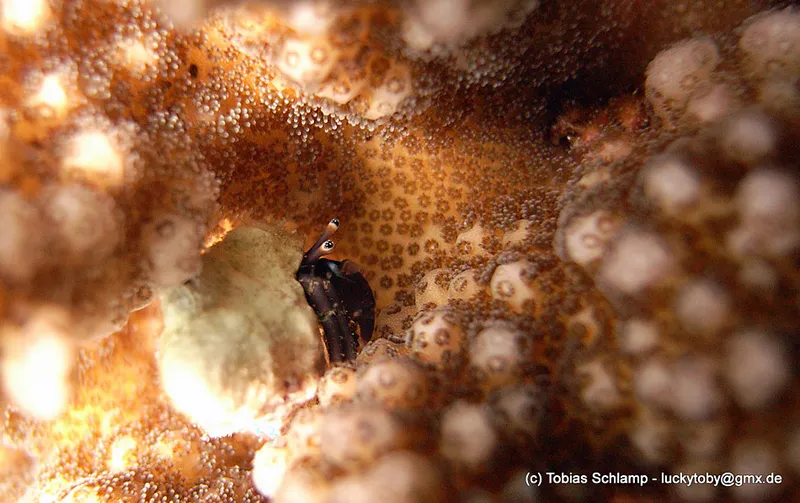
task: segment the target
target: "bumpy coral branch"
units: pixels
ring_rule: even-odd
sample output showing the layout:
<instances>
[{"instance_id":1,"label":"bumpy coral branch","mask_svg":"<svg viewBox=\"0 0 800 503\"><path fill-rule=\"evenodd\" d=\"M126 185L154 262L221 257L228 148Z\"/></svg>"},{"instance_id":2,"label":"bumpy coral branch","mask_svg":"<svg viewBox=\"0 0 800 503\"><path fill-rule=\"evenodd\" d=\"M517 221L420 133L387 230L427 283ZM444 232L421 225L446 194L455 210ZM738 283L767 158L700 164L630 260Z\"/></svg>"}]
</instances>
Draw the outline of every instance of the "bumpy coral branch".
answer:
<instances>
[{"instance_id":1,"label":"bumpy coral branch","mask_svg":"<svg viewBox=\"0 0 800 503\"><path fill-rule=\"evenodd\" d=\"M504 501L649 498L766 500L797 497L800 466L796 376L800 239L799 109L800 13L777 2L477 1L217 2L6 0L0 8L0 394L0 501L113 501ZM353 362L318 369L318 328L307 322L300 339L219 320L273 320L308 308L284 309L300 288L285 262L276 284L257 265L281 260L280 245L245 260L248 271L210 267L231 228L246 224L287 239L297 261L317 229L334 214L343 221L334 255L358 262L375 293L378 310L374 337ZM659 487L546 487L532 494L523 477L529 471L605 471L781 473L782 485ZM259 302L242 284L274 289L280 302ZM216 275L219 299L197 294L205 278Z\"/></svg>"}]
</instances>

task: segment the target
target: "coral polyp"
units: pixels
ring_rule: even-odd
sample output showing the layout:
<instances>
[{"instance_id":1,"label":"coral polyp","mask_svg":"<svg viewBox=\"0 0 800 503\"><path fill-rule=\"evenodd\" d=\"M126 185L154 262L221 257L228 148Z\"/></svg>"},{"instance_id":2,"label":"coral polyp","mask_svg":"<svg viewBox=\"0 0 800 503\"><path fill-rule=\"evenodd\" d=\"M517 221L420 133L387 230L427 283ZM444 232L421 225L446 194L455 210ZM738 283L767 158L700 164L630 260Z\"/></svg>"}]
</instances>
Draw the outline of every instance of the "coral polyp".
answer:
<instances>
[{"instance_id":1,"label":"coral polyp","mask_svg":"<svg viewBox=\"0 0 800 503\"><path fill-rule=\"evenodd\" d=\"M800 274L800 90L800 12L788 2L734 0L687 2L476 0L393 1L5 0L0 12L0 501L291 502L388 501L786 501L799 499L800 443L797 374ZM780 474L780 485L593 484L591 473L681 474ZM587 483L529 486L531 473L587 475ZM335 250L315 235L332 214L343 220ZM358 274L359 286L339 290L339 275Z\"/></svg>"}]
</instances>

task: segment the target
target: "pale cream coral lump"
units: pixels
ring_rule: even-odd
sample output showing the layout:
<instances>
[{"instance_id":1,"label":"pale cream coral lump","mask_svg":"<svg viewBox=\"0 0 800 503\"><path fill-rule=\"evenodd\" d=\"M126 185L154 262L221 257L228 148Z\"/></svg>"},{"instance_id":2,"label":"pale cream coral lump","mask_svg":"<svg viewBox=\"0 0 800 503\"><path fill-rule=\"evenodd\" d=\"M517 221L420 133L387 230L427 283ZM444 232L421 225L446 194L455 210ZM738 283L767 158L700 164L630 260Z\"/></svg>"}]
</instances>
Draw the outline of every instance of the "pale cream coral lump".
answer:
<instances>
[{"instance_id":1,"label":"pale cream coral lump","mask_svg":"<svg viewBox=\"0 0 800 503\"><path fill-rule=\"evenodd\" d=\"M164 330L160 344L158 361L163 387L175 406L203 427L212 436L222 436L239 431L258 431L275 427L292 406L305 402L316 392L317 380L324 367L324 358L315 314L307 303L300 284L294 278L302 256L299 237L278 230L239 227L204 254L202 272L197 278L166 293L163 298Z\"/></svg>"}]
</instances>

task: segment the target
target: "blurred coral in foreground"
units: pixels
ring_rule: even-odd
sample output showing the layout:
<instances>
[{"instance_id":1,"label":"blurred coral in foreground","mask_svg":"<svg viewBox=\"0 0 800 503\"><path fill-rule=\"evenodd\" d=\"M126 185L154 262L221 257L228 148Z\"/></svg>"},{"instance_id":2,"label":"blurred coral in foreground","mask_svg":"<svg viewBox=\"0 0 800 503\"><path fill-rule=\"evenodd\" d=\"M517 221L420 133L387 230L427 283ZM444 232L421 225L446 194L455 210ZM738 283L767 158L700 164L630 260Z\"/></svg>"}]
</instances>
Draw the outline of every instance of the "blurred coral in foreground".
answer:
<instances>
[{"instance_id":1,"label":"blurred coral in foreground","mask_svg":"<svg viewBox=\"0 0 800 503\"><path fill-rule=\"evenodd\" d=\"M799 498L800 446L797 369L800 311L800 10L783 2L559 2L526 0L280 1L5 0L0 6L0 402L0 501L273 501L282 502L591 501L773 501ZM335 257L358 262L376 295L376 333L354 361L323 369L312 316L292 278L303 251L332 216L341 219ZM526 472L781 474L783 484L703 485L547 484L527 487ZM259 248L256 262L225 255L247 225L277 237ZM220 255L235 267L213 265Z\"/></svg>"}]
</instances>

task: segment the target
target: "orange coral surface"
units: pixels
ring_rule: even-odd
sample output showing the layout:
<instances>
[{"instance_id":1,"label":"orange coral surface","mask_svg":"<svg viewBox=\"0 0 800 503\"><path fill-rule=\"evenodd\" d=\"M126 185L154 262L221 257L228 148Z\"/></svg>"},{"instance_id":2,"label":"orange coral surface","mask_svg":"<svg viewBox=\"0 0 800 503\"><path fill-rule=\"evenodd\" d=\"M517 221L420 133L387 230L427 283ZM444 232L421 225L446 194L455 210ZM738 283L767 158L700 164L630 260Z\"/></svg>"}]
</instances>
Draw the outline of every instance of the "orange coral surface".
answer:
<instances>
[{"instance_id":1,"label":"orange coral surface","mask_svg":"<svg viewBox=\"0 0 800 503\"><path fill-rule=\"evenodd\" d=\"M0 501L215 501L342 502L715 500L768 501L798 497L800 434L797 385L800 273L800 11L780 1L673 2L488 0L181 2L129 0L5 0L0 7L0 482ZM165 392L158 363L163 305L175 287L202 277L205 250L240 224L297 233L310 245L333 216L341 221L333 257L356 261L376 294L376 332L356 360L327 369L310 401L289 407L278 426L251 422L221 439L196 415L178 413L175 385ZM592 473L706 473L781 474L781 485L593 484ZM257 389L259 376L243 371L207 376L222 389ZM276 373L254 347L239 348L240 368ZM578 483L530 488L528 473L576 475ZM202 340L177 330L178 345L205 355ZM267 258L288 252L264 249Z\"/></svg>"}]
</instances>

